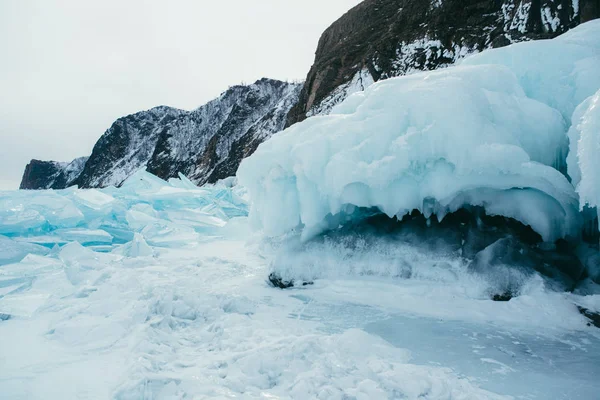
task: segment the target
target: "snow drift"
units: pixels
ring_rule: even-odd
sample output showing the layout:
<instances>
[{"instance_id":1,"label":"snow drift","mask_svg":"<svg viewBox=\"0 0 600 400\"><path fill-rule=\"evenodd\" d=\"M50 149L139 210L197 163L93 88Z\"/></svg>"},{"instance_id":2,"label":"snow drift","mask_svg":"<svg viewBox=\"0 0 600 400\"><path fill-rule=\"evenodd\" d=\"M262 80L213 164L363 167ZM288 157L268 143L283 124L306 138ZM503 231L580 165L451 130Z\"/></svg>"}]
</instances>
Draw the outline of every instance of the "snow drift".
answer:
<instances>
[{"instance_id":1,"label":"snow drift","mask_svg":"<svg viewBox=\"0 0 600 400\"><path fill-rule=\"evenodd\" d=\"M279 235L300 227L304 238L338 226L347 220L357 218L365 208L399 218L417 209L427 217L436 215L438 219L465 206L483 206L488 214L513 218L533 228L546 241L578 236L581 228L578 194L564 175L569 144L567 134L574 108L600 87L600 21L592 21L557 39L519 44L483 53L456 67L378 82L363 92L354 94L334 109L331 115L315 117L293 126L261 145L254 155L244 161L238 171L239 182L247 187L253 201L251 217L269 235Z\"/></svg>"}]
</instances>

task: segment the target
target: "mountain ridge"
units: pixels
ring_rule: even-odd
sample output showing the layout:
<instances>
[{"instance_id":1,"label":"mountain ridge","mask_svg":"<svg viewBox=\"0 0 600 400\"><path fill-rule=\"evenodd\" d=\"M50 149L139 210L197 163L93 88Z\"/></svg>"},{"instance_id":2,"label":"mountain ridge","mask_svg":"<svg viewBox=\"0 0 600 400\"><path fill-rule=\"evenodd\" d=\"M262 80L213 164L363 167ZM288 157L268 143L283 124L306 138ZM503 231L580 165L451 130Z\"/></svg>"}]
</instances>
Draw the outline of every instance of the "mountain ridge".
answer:
<instances>
[{"instance_id":1,"label":"mountain ridge","mask_svg":"<svg viewBox=\"0 0 600 400\"><path fill-rule=\"evenodd\" d=\"M58 189L74 185L84 188L118 185L142 167L164 179L183 174L199 185L213 182L235 174L241 160L253 153L259 144L283 129L310 116L328 114L332 108L354 92L361 91L377 81L401 75L447 67L474 53L523 41L550 38L561 34L582 22L600 17L600 0L365 0L347 12L324 31L320 38L313 63L304 83L298 84L263 78L250 85L232 86L215 99L191 111L160 106L119 118L98 140L89 158L74 164L32 160L25 169L20 189Z\"/></svg>"},{"instance_id":2,"label":"mountain ridge","mask_svg":"<svg viewBox=\"0 0 600 400\"><path fill-rule=\"evenodd\" d=\"M252 84L232 86L215 99L191 111L187 111L165 106L159 106L118 118L96 143L90 156L78 159L78 169L71 168L69 175L65 169L73 163L33 160L25 167L20 189L60 189L75 185L84 188L118 186L139 169L144 168L164 179L175 177L181 172L198 184L211 183L235 173L240 161L274 133L283 129L287 113L296 101L300 88L299 84L263 78Z\"/></svg>"}]
</instances>

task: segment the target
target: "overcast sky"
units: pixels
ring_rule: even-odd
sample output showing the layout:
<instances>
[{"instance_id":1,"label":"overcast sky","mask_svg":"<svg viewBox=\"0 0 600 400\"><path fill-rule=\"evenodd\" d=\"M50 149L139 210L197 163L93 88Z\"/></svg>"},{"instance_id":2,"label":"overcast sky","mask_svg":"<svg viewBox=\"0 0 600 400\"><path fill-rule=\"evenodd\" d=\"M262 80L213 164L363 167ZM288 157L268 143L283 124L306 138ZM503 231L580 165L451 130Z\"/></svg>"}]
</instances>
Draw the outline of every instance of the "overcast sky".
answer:
<instances>
[{"instance_id":1,"label":"overcast sky","mask_svg":"<svg viewBox=\"0 0 600 400\"><path fill-rule=\"evenodd\" d=\"M26 163L32 158L63 161L90 154L94 143L117 117L162 104L190 110L203 104L234 84L253 82L262 77L295 80L304 79L313 61L318 39L323 30L361 0L151 0L128 1L116 0L91 1L77 0L0 0L0 190L18 187Z\"/></svg>"}]
</instances>

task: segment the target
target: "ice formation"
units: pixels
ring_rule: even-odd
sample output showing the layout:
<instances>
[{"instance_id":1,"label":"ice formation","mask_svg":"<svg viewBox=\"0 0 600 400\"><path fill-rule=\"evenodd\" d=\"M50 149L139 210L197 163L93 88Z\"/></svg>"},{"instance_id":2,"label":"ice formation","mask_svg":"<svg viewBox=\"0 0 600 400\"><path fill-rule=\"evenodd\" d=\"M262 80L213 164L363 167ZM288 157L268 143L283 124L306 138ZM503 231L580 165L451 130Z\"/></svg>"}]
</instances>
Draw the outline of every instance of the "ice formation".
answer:
<instances>
[{"instance_id":1,"label":"ice formation","mask_svg":"<svg viewBox=\"0 0 600 400\"><path fill-rule=\"evenodd\" d=\"M580 104L573 115L573 123L569 131L570 149L569 155L567 159L568 167L568 172L581 198L582 205L586 204L592 207L600 208L600 90Z\"/></svg>"},{"instance_id":2,"label":"ice formation","mask_svg":"<svg viewBox=\"0 0 600 400\"><path fill-rule=\"evenodd\" d=\"M536 273L525 275L517 298L501 303L490 300L487 294L493 283L469 271L456 253L438 254L390 235L366 236L349 229L345 241L288 242L280 248L274 239L273 248L247 234L246 193L232 179L199 189L183 177L165 182L141 171L119 189L2 192L0 255L7 264L0 265L0 397L10 399L143 399L208 398L362 399L397 398L438 400L459 399L594 399L600 387L597 377L600 369L599 336L576 307L600 312L600 296L553 292ZM320 278L303 289L277 290L265 282L271 268L272 259L281 273Z\"/></svg>"},{"instance_id":3,"label":"ice formation","mask_svg":"<svg viewBox=\"0 0 600 400\"><path fill-rule=\"evenodd\" d=\"M556 39L518 44L472 56L459 66L378 82L360 93L355 93L334 109L331 115L315 117L290 127L259 147L255 154L244 161L237 172L240 183L247 187L253 201L251 216L267 235L279 235L300 227L305 238L337 226L363 209L375 209L393 218L418 210L427 216L434 214L439 218L466 205L483 206L488 214L510 217L530 226L547 241L578 236L581 226L578 194L564 175L569 142L567 136L572 114L577 106L600 88L600 21L591 21Z\"/></svg>"},{"instance_id":4,"label":"ice formation","mask_svg":"<svg viewBox=\"0 0 600 400\"><path fill-rule=\"evenodd\" d=\"M37 192L33 195L26 191L0 193L0 264L19 261L28 254L46 254L53 246L76 242L94 250L113 251L133 257L153 255L150 246L184 246L198 240L200 233L209 233L224 227L230 218L247 215L247 201L241 197L245 194L240 187L226 187L220 184L199 188L183 176L166 182L144 171L140 170L125 182L121 188L81 190L74 188L54 191L50 190Z\"/></svg>"}]
</instances>

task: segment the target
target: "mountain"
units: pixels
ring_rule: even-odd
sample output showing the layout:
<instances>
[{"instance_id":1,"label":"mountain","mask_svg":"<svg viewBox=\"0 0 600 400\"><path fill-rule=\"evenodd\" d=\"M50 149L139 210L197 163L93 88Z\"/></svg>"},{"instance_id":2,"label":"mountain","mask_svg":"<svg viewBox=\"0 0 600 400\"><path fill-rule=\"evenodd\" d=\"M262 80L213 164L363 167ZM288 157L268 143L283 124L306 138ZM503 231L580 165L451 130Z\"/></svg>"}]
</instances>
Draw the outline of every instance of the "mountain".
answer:
<instances>
[{"instance_id":1,"label":"mountain","mask_svg":"<svg viewBox=\"0 0 600 400\"><path fill-rule=\"evenodd\" d=\"M352 93L361 90L378 80L424 70L433 70L450 65L470 54L522 41L555 37L580 23L600 16L600 0L366 0L349 11L329 27L322 35L319 41L314 63L308 74L297 105L289 113L287 126L313 115L326 114L336 105Z\"/></svg>"},{"instance_id":2,"label":"mountain","mask_svg":"<svg viewBox=\"0 0 600 400\"><path fill-rule=\"evenodd\" d=\"M169 124L160 134L151 158L148 163L148 171L162 178L176 177L179 171L198 184L214 182L219 179L234 175L241 160L252 153L259 144L284 127L287 113L297 101L301 85L266 79L262 79L249 86L236 86L232 87L216 99L190 113L186 114Z\"/></svg>"},{"instance_id":3,"label":"mountain","mask_svg":"<svg viewBox=\"0 0 600 400\"><path fill-rule=\"evenodd\" d=\"M119 185L136 170L146 167L149 172L166 179L182 173L198 184L209 183L235 174L241 160L253 153L260 143L284 128L313 115L326 114L351 93L363 90L374 82L391 77L446 67L473 53L522 41L555 37L580 23L600 16L600 0L365 0L335 22L322 34L317 47L314 63L302 86L264 78L248 86L233 86L216 99L190 112L162 106L118 119L98 141L85 165L80 161L67 172L67 164L32 160L25 171L21 185L22 189L59 188L75 184L83 188Z\"/></svg>"},{"instance_id":4,"label":"mountain","mask_svg":"<svg viewBox=\"0 0 600 400\"><path fill-rule=\"evenodd\" d=\"M43 161L34 159L26 166L22 180L20 185L20 189L58 189L67 187L72 185L74 180L79 176L85 165L89 157L82 157L76 159L69 163L64 163L52 161Z\"/></svg>"},{"instance_id":5,"label":"mountain","mask_svg":"<svg viewBox=\"0 0 600 400\"><path fill-rule=\"evenodd\" d=\"M212 101L190 112L169 107L161 106L120 118L114 122L95 145L89 158L82 158L69 163L33 160L26 166L20 189L59 189L74 185L84 188L118 186L136 171L145 166L150 172L164 179L175 177L181 172L198 184L210 182L233 175L242 159L253 152L259 144L284 127L288 112L297 101L301 85L269 79L261 79L253 84L233 86Z\"/></svg>"},{"instance_id":6,"label":"mountain","mask_svg":"<svg viewBox=\"0 0 600 400\"><path fill-rule=\"evenodd\" d=\"M188 112L164 106L159 106L146 111L140 112L120 118L116 121L111 126L95 145L90 156L81 173L71 184L76 184L81 187L104 187L112 185L118 186L129 176L148 163L152 155L158 139L163 130L172 122Z\"/></svg>"}]
</instances>

